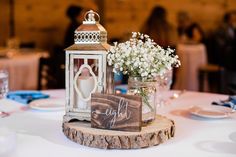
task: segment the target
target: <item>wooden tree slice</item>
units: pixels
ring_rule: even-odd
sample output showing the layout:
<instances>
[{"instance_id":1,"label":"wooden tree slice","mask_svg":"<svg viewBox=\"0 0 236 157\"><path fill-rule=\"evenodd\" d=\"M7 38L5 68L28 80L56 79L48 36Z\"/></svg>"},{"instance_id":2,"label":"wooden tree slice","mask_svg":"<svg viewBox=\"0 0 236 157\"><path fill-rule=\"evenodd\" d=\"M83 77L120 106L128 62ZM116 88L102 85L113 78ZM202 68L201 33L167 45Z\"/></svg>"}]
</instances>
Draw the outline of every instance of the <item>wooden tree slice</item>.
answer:
<instances>
[{"instance_id":1,"label":"wooden tree slice","mask_svg":"<svg viewBox=\"0 0 236 157\"><path fill-rule=\"evenodd\" d=\"M156 119L149 125L141 128L143 129L139 132L129 132L109 130L92 128L90 123L82 122L77 122L63 123L63 131L66 136L71 140L82 145L99 148L108 149L132 149L143 148L157 145L164 142L174 136L175 132L175 126L174 121L162 116L157 115Z\"/></svg>"}]
</instances>

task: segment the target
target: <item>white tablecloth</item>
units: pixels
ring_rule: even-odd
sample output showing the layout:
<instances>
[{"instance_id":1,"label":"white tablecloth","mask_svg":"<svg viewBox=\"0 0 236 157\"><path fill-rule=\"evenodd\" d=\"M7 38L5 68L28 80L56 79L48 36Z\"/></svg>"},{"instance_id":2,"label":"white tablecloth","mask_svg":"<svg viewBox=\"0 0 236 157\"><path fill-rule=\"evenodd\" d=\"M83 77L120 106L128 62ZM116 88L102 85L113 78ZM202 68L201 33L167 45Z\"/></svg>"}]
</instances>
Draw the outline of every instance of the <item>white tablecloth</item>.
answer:
<instances>
[{"instance_id":1,"label":"white tablecloth","mask_svg":"<svg viewBox=\"0 0 236 157\"><path fill-rule=\"evenodd\" d=\"M213 101L227 98L227 96L223 95L205 93L191 92L186 92L178 98L170 101L170 104L164 107L158 108L157 113L162 114L174 120L176 125L176 133L174 138L162 144L148 148L143 149L125 150L106 150L93 148L82 146L71 141L65 137L62 131L62 118L64 114L64 111L58 112L46 112L34 110L22 111L16 109L24 105L8 100L0 100L0 109L5 109L9 111L14 109L14 113L8 117L0 119L0 127L5 126L14 131L17 136L17 144L13 151L6 157L88 157L92 156L107 157L123 157L127 156L132 157L174 157L178 156L185 157L231 157L236 156L236 115L234 114L228 118L222 119L207 119L195 117L189 114L188 109L191 105L197 105L201 106L208 105ZM49 91L46 93L52 93L56 97L63 97L64 91ZM13 107L10 110L9 106Z\"/></svg>"},{"instance_id":2,"label":"white tablecloth","mask_svg":"<svg viewBox=\"0 0 236 157\"><path fill-rule=\"evenodd\" d=\"M10 90L30 90L37 89L38 77L39 62L39 58L48 53L44 51L37 51L33 50L25 52L21 52L9 50L7 53L10 54L9 58L0 58L0 69L5 69L8 71L9 75L9 86Z\"/></svg>"},{"instance_id":3,"label":"white tablecloth","mask_svg":"<svg viewBox=\"0 0 236 157\"><path fill-rule=\"evenodd\" d=\"M202 44L179 44L176 49L177 55L178 55L181 62L181 66L178 68L176 76L176 81L174 87L174 89L183 89L195 91L198 91L199 87L198 78L198 70L200 66L207 64L207 58L206 49L204 45Z\"/></svg>"}]
</instances>

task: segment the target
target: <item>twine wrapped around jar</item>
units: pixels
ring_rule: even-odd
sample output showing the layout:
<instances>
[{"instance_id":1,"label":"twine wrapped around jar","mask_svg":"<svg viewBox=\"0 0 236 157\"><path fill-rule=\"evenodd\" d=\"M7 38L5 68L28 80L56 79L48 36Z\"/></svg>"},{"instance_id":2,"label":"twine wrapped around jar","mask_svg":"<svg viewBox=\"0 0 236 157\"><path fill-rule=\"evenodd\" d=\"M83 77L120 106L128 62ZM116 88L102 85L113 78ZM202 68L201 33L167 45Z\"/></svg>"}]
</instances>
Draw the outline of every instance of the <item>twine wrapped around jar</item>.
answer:
<instances>
[{"instance_id":1,"label":"twine wrapped around jar","mask_svg":"<svg viewBox=\"0 0 236 157\"><path fill-rule=\"evenodd\" d=\"M134 77L130 76L128 80L128 94L134 95L138 95L142 97L142 122L144 126L155 119L156 111L156 81L153 79L144 79L141 77Z\"/></svg>"}]
</instances>

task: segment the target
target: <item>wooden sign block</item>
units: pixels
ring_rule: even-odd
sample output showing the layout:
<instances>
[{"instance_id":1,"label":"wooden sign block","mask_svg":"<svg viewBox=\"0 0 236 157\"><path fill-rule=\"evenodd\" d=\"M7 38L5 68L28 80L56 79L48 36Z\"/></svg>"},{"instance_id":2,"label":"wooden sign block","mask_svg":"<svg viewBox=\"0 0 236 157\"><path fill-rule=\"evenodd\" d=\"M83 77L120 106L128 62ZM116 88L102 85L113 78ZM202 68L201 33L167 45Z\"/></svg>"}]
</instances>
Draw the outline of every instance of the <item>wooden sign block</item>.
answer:
<instances>
[{"instance_id":1,"label":"wooden sign block","mask_svg":"<svg viewBox=\"0 0 236 157\"><path fill-rule=\"evenodd\" d=\"M124 131L141 131L141 122L142 116L141 118L142 106L142 99L140 96L134 95L112 95L96 93L93 93L91 97L91 127L97 128L108 129Z\"/></svg>"}]
</instances>

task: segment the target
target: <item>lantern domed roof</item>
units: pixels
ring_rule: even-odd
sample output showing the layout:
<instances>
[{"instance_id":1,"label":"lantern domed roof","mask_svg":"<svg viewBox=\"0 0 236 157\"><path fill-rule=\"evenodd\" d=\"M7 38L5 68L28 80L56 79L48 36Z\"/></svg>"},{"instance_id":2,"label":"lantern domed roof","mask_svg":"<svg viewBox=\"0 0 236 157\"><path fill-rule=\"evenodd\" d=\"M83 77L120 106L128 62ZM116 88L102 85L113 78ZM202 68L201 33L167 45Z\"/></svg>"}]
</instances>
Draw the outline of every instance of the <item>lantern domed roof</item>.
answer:
<instances>
[{"instance_id":1,"label":"lantern domed roof","mask_svg":"<svg viewBox=\"0 0 236 157\"><path fill-rule=\"evenodd\" d=\"M100 16L95 12L91 10L85 14L83 24L78 27L75 31L74 40L75 44L83 44L100 43L107 42L107 32L102 25L101 26L99 22L100 20Z\"/></svg>"},{"instance_id":2,"label":"lantern domed roof","mask_svg":"<svg viewBox=\"0 0 236 157\"><path fill-rule=\"evenodd\" d=\"M97 13L92 10L89 11L84 14L84 20L82 24L75 30L74 35L74 45L73 45L66 49L69 50L108 50L109 46L109 44L107 44L107 32L103 26L99 23L100 19L100 17Z\"/></svg>"}]
</instances>

